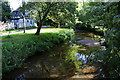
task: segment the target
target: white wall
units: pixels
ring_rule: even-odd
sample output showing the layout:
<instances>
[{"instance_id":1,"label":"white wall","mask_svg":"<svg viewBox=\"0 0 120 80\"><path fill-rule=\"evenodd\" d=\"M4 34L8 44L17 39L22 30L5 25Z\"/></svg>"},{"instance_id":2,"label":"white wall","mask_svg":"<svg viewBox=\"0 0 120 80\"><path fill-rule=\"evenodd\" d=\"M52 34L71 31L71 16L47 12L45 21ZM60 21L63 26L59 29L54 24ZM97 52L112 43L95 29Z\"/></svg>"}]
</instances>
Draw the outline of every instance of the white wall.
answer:
<instances>
[{"instance_id":1,"label":"white wall","mask_svg":"<svg viewBox=\"0 0 120 80\"><path fill-rule=\"evenodd\" d=\"M33 20L31 19L25 19L25 21L26 25L25 23L26 27L30 27L35 26L35 24ZM12 20L13 23L17 24L17 28L22 28L23 26L23 19L19 19L18 21ZM14 26L15 28L15 25Z\"/></svg>"}]
</instances>

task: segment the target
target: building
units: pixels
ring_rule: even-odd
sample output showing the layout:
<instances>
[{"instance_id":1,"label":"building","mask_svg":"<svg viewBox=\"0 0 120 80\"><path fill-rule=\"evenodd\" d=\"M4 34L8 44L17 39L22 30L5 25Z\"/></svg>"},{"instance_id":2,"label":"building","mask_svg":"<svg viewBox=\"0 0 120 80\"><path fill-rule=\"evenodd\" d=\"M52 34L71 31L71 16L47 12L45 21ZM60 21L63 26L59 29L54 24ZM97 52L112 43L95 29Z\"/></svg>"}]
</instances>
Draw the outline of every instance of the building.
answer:
<instances>
[{"instance_id":1,"label":"building","mask_svg":"<svg viewBox=\"0 0 120 80\"><path fill-rule=\"evenodd\" d=\"M23 22L23 18L22 13L19 12L19 10L16 10L12 12L12 19L11 17L10 22L14 23L14 25L15 29L20 28L22 28L24 23ZM25 20L25 25L26 27L30 27L35 26L35 24L33 20L31 19L26 17ZM25 12L25 16L27 16L27 12Z\"/></svg>"}]
</instances>

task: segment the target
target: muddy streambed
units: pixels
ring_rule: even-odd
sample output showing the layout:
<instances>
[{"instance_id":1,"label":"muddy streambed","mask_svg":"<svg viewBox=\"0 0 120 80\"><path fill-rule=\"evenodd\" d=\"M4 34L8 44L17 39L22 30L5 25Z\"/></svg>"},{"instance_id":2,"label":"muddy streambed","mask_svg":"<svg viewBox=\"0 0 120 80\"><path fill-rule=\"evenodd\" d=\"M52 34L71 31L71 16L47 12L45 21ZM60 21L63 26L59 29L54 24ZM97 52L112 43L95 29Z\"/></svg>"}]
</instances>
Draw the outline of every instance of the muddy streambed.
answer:
<instances>
[{"instance_id":1,"label":"muddy streambed","mask_svg":"<svg viewBox=\"0 0 120 80\"><path fill-rule=\"evenodd\" d=\"M67 43L62 43L53 47L51 50L47 51L44 53L40 53L35 55L31 57L26 60L23 66L10 72L5 75L3 75L3 80L29 80L27 79L31 80L40 79L38 80L45 79L49 79L47 78L54 80L77 80L82 79L91 80L96 78L97 77L99 78L98 74L99 75L100 75L102 70L98 65L93 62L92 63L92 58L95 56L91 54L91 53L97 50L101 49L100 45L98 41L94 41L94 35L95 34L91 33L80 31L75 33L75 36L74 40L66 42ZM104 77L103 73L101 77Z\"/></svg>"}]
</instances>

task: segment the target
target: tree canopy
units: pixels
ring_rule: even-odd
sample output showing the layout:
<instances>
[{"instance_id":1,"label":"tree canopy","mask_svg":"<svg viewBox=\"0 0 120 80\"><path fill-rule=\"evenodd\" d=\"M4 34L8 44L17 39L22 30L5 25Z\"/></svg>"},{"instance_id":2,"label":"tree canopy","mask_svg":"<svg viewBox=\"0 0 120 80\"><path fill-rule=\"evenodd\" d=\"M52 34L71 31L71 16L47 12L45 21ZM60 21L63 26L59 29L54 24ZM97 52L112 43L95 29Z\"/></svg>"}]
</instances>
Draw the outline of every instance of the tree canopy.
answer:
<instances>
[{"instance_id":1,"label":"tree canopy","mask_svg":"<svg viewBox=\"0 0 120 80\"><path fill-rule=\"evenodd\" d=\"M74 3L67 2L69 3L63 2L28 2L25 8L33 13L34 17L34 19L38 19L37 20L35 20L39 22L39 26L37 30L36 34L39 34L40 32L41 27L43 24L46 18L48 18L52 20L60 25L62 22L62 24L69 23L70 23L70 25L76 22L74 22L75 20L75 12L77 7L77 3L73 2Z\"/></svg>"},{"instance_id":2,"label":"tree canopy","mask_svg":"<svg viewBox=\"0 0 120 80\"><path fill-rule=\"evenodd\" d=\"M119 13L120 7L120 2L96 2L98 3L88 2L90 3L86 3L84 8L81 10L80 11L79 16L79 20L83 26L83 27L87 27L87 29L97 30L95 27L98 26L102 26L99 30L103 32L103 36L105 40L106 44L106 50L101 51L97 52L96 52L95 56L96 54L96 59L99 60L103 60L105 65L106 64L110 67L106 70L108 74L107 76L110 77L114 77L114 78L119 76L120 70L120 45L118 44L120 40L120 30L119 32L120 28L120 11Z\"/></svg>"},{"instance_id":3,"label":"tree canopy","mask_svg":"<svg viewBox=\"0 0 120 80\"><path fill-rule=\"evenodd\" d=\"M11 11L10 6L8 2L2 2L2 21L6 22L8 20L11 18Z\"/></svg>"}]
</instances>

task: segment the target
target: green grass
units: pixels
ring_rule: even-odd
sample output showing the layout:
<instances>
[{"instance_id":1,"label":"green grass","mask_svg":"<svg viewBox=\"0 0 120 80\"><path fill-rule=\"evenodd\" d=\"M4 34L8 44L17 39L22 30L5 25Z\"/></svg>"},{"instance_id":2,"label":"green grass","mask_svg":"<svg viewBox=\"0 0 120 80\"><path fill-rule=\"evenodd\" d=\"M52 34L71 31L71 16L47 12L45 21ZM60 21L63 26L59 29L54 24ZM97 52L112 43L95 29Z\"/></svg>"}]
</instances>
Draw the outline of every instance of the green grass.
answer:
<instances>
[{"instance_id":1,"label":"green grass","mask_svg":"<svg viewBox=\"0 0 120 80\"><path fill-rule=\"evenodd\" d=\"M32 29L30 30L29 30L31 33L26 33L22 34L24 33L11 34L10 33L10 38L8 38L8 35L4 36L2 36L0 37L0 41L4 41L9 40L9 41L14 40L18 40L28 38L33 36L37 36L33 34L35 33L32 33L33 32L31 31L36 31L36 29ZM58 28L42 28L41 31L41 35L44 33L60 33L58 32L64 30L68 31L72 31L70 29Z\"/></svg>"},{"instance_id":2,"label":"green grass","mask_svg":"<svg viewBox=\"0 0 120 80\"><path fill-rule=\"evenodd\" d=\"M53 46L62 42L64 42L68 39L72 39L71 38L74 34L73 30L71 29L72 30L66 29L60 29L55 28L51 29L43 29L43 33L42 31L41 35L36 35L28 33L14 34L11 35L11 38L7 38L6 36L1 37L4 38L1 40L5 41L5 40L7 41L0 44L1 46L2 44L2 59L3 73L7 72L22 65L26 58L27 58L33 55L37 52L38 53L43 52L52 48ZM15 40L13 41L10 40Z\"/></svg>"}]
</instances>

